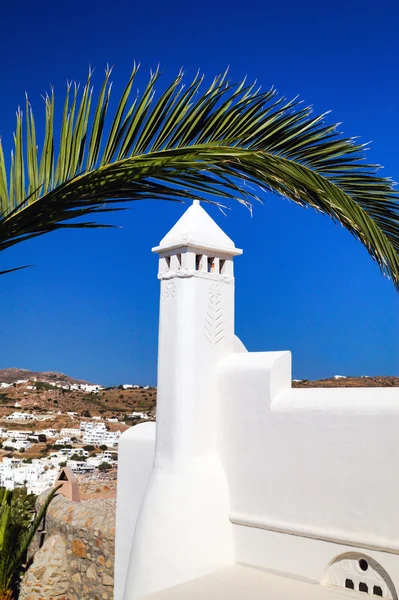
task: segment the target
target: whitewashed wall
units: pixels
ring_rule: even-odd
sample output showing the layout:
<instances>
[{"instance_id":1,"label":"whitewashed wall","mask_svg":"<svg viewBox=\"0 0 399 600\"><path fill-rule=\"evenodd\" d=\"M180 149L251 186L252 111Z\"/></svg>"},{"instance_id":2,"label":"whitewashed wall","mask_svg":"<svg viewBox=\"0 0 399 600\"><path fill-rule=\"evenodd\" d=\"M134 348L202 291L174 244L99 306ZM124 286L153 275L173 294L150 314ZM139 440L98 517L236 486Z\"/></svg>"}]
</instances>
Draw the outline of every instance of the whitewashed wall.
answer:
<instances>
[{"instance_id":1,"label":"whitewashed wall","mask_svg":"<svg viewBox=\"0 0 399 600\"><path fill-rule=\"evenodd\" d=\"M230 497L230 519L235 525L236 560L321 581L328 563L336 556L353 548L380 551L373 556L383 565L399 588L399 474L399 392L398 388L291 389L291 356L289 352L235 354L225 359L220 367L220 396L223 418L220 440L220 452L228 480Z\"/></svg>"},{"instance_id":2,"label":"whitewashed wall","mask_svg":"<svg viewBox=\"0 0 399 600\"><path fill-rule=\"evenodd\" d=\"M125 584L127 573L132 542L138 516L144 495L150 476L154 460L156 424L152 422L140 424L130 428L121 435L119 444L118 463L118 475L117 498L116 521L114 593L114 600L122 600L124 593Z\"/></svg>"}]
</instances>

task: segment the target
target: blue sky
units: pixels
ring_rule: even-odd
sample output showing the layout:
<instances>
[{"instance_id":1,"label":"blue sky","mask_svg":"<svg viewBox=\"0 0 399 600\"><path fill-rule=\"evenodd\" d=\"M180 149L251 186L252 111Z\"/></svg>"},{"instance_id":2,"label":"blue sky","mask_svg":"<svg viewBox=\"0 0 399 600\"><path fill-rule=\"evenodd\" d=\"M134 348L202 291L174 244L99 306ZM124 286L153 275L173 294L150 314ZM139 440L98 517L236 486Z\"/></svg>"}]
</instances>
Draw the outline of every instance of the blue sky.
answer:
<instances>
[{"instance_id":1,"label":"blue sky","mask_svg":"<svg viewBox=\"0 0 399 600\"><path fill-rule=\"evenodd\" d=\"M397 33L399 6L394 0L309 1L195 2L177 0L145 2L90 0L61 3L22 0L2 6L0 132L5 148L10 150L15 111L27 90L40 126L41 96L52 84L61 103L67 79L84 80L89 63L96 68L98 87L106 63L114 64L114 92L121 91L134 59L142 63L139 84L144 85L149 68L161 62L166 83L183 65L191 78L200 66L209 80L228 65L233 81L247 76L267 88L274 84L281 93L290 97L298 94L319 113L332 109L332 120L341 122L344 133L372 143L369 159L385 166L384 174L399 180L398 152L399 40ZM158 313L157 258L150 252L183 212L183 206L170 203L148 202L131 204L131 209L108 218L108 222L123 225L122 229L55 233L17 246L1 255L1 270L29 262L36 267L2 277L0 289L0 368L13 366L66 372L70 375L105 384L128 382L155 383ZM236 331L250 350L292 350L294 378L318 378L338 374L399 375L399 338L398 295L359 243L326 218L267 194L262 205L256 206L252 215L238 204L225 217L213 208L210 213L244 252L236 261Z\"/></svg>"}]
</instances>

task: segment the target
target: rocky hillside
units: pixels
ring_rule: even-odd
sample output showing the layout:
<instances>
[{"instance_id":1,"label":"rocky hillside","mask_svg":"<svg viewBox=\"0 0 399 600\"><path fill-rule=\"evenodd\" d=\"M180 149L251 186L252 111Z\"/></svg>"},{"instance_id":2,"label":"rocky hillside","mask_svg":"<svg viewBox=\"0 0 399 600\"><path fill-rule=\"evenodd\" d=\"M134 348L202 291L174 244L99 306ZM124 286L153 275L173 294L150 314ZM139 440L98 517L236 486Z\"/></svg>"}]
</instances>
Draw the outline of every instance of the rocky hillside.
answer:
<instances>
[{"instance_id":1,"label":"rocky hillside","mask_svg":"<svg viewBox=\"0 0 399 600\"><path fill-rule=\"evenodd\" d=\"M389 376L362 377L350 376L336 376L331 378L318 380L307 380L293 381L293 387L298 388L331 387L399 387L399 377Z\"/></svg>"},{"instance_id":2,"label":"rocky hillside","mask_svg":"<svg viewBox=\"0 0 399 600\"><path fill-rule=\"evenodd\" d=\"M28 412L33 411L37 413L61 412L62 416L56 418L61 421L68 412L76 412L79 417L85 417L89 418L94 416L123 418L133 412L147 413L151 418L155 416L156 389L147 387L133 388L125 390L120 386L101 389L97 392L88 391L83 389L77 389L78 384L87 385L85 381L75 379L61 373L47 372L38 372L21 369L8 368L0 371L0 381L10 385L0 390L0 418L10 413L11 409ZM73 385L74 389L68 389L68 385ZM61 423L65 427L69 424Z\"/></svg>"},{"instance_id":3,"label":"rocky hillside","mask_svg":"<svg viewBox=\"0 0 399 600\"><path fill-rule=\"evenodd\" d=\"M36 378L38 380L50 383L67 384L75 384L88 383L85 381L72 378L62 373L47 371L49 372L37 372L26 369L14 368L7 368L3 369L0 369L0 382L11 383L15 383L16 381Z\"/></svg>"},{"instance_id":4,"label":"rocky hillside","mask_svg":"<svg viewBox=\"0 0 399 600\"><path fill-rule=\"evenodd\" d=\"M89 393L78 390L66 390L52 387L46 388L39 384L39 389L26 389L33 384L29 381L25 384L19 384L15 387L11 387L0 391L0 415L10 413L10 409L30 412L43 413L51 411L60 412L64 415L68 412L76 412L79 417L92 417L96 415L104 417L122 417L132 412L142 412L154 416L156 396L156 388L123 390L118 388L109 388L96 393Z\"/></svg>"}]
</instances>

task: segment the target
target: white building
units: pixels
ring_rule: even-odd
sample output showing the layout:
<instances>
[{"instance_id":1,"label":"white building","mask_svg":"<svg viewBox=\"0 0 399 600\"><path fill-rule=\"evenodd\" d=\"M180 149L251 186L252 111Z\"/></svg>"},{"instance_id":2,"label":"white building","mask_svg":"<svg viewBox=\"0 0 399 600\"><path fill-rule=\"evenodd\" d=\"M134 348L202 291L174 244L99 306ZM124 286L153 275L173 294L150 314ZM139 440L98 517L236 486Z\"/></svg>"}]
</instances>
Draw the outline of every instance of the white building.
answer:
<instances>
[{"instance_id":1,"label":"white building","mask_svg":"<svg viewBox=\"0 0 399 600\"><path fill-rule=\"evenodd\" d=\"M2 445L6 448L11 448L17 451L25 451L28 449L32 447L32 443L30 441L26 440L15 440L10 438Z\"/></svg>"},{"instance_id":2,"label":"white building","mask_svg":"<svg viewBox=\"0 0 399 600\"><path fill-rule=\"evenodd\" d=\"M103 387L99 385L85 384L72 384L68 386L70 390L77 391L84 391L88 393L100 393L98 392L104 389Z\"/></svg>"},{"instance_id":3,"label":"white building","mask_svg":"<svg viewBox=\"0 0 399 600\"><path fill-rule=\"evenodd\" d=\"M34 435L32 431L8 430L4 432L3 436L9 439L11 438L14 439L18 441L24 441L28 439L28 437L30 437Z\"/></svg>"},{"instance_id":4,"label":"white building","mask_svg":"<svg viewBox=\"0 0 399 600\"><path fill-rule=\"evenodd\" d=\"M102 453L103 460L108 463L113 465L118 463L118 455L116 452L110 451L107 450Z\"/></svg>"},{"instance_id":5,"label":"white building","mask_svg":"<svg viewBox=\"0 0 399 600\"><path fill-rule=\"evenodd\" d=\"M109 432L106 428L105 423L98 423L92 428L86 429L83 437L83 441L85 444L98 446L103 445L110 447L117 445L119 442L120 432Z\"/></svg>"},{"instance_id":6,"label":"white building","mask_svg":"<svg viewBox=\"0 0 399 600\"><path fill-rule=\"evenodd\" d=\"M27 420L31 420L35 419L35 415L31 413L21 412L14 412L6 417L7 420L22 421Z\"/></svg>"},{"instance_id":7,"label":"white building","mask_svg":"<svg viewBox=\"0 0 399 600\"><path fill-rule=\"evenodd\" d=\"M67 460L67 467L71 468L71 470L75 473L80 473L91 472L95 470L96 466L85 461Z\"/></svg>"},{"instance_id":8,"label":"white building","mask_svg":"<svg viewBox=\"0 0 399 600\"><path fill-rule=\"evenodd\" d=\"M56 446L60 446L71 445L72 443L72 439L69 437L63 436L65 437L56 440L55 444Z\"/></svg>"},{"instance_id":9,"label":"white building","mask_svg":"<svg viewBox=\"0 0 399 600\"><path fill-rule=\"evenodd\" d=\"M116 466L118 462L118 455L114 452L107 451L88 458L86 462L89 464L98 468L102 463L106 463L112 466Z\"/></svg>"},{"instance_id":10,"label":"white building","mask_svg":"<svg viewBox=\"0 0 399 600\"><path fill-rule=\"evenodd\" d=\"M141 419L146 420L150 418L148 414L146 413L133 411L130 416L137 419Z\"/></svg>"},{"instance_id":11,"label":"white building","mask_svg":"<svg viewBox=\"0 0 399 600\"><path fill-rule=\"evenodd\" d=\"M63 436L76 437L80 437L82 432L81 431L80 429L74 428L64 428L60 430L60 435Z\"/></svg>"},{"instance_id":12,"label":"white building","mask_svg":"<svg viewBox=\"0 0 399 600\"><path fill-rule=\"evenodd\" d=\"M149 422L131 428L121 436L119 453L114 600L197 598L336 598L338 594L364 593L396 600L399 589L399 513L398 509L399 397L398 388L291 389L291 356L289 352L248 352L234 333L234 289L233 258L242 253L198 204L193 204L157 247L161 285L159 340L157 426Z\"/></svg>"},{"instance_id":13,"label":"white building","mask_svg":"<svg viewBox=\"0 0 399 600\"><path fill-rule=\"evenodd\" d=\"M35 434L39 435L42 434L46 436L47 437L51 437L51 438L60 436L59 435L59 431L55 429L51 428L48 428L48 429L36 431Z\"/></svg>"}]
</instances>

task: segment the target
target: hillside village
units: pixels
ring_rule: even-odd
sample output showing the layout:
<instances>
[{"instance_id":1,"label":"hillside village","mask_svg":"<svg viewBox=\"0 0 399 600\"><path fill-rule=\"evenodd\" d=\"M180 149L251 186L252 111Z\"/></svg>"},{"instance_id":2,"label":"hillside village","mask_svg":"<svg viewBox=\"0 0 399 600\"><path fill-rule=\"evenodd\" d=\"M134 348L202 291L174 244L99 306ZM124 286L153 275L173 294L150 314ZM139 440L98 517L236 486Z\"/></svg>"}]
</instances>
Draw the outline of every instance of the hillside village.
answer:
<instances>
[{"instance_id":1,"label":"hillside village","mask_svg":"<svg viewBox=\"0 0 399 600\"><path fill-rule=\"evenodd\" d=\"M28 493L39 494L54 483L62 466L69 466L79 477L80 481L91 481L116 478L119 436L132 424L155 419L156 389L136 384L124 384L109 388L73 379L58 373L38 373L16 369L6 369L0 372L0 485L10 489L26 487Z\"/></svg>"}]
</instances>

